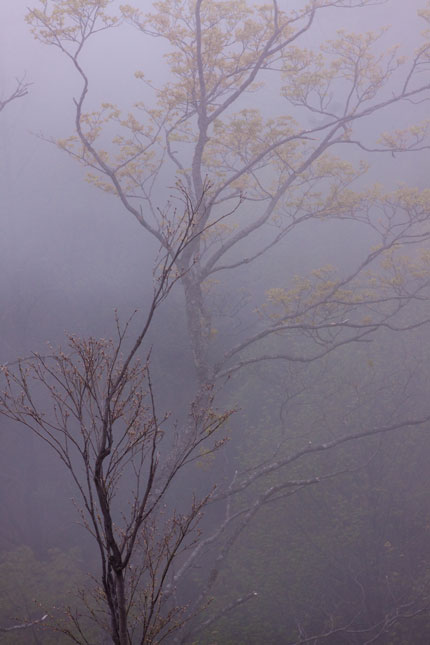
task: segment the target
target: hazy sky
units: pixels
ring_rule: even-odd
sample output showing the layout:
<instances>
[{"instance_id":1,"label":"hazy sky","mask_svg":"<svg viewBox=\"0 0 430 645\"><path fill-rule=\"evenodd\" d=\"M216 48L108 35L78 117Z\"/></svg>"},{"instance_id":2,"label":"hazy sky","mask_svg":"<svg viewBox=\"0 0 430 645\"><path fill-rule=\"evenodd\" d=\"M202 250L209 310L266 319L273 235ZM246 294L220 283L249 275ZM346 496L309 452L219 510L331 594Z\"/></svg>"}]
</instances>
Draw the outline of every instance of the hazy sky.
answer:
<instances>
[{"instance_id":1,"label":"hazy sky","mask_svg":"<svg viewBox=\"0 0 430 645\"><path fill-rule=\"evenodd\" d=\"M79 81L70 64L56 48L44 46L34 40L24 19L29 0L3 0L0 4L0 90L4 94L13 88L15 78L25 77L31 84L28 95L8 106L0 115L0 188L1 192L0 253L3 278L0 282L4 302L14 307L9 298L23 289L22 298L31 291L42 309L47 297L74 298L79 292L88 293L112 292L106 299L106 309L112 308L119 292L124 294L125 284L139 288L144 274L149 275L152 261L148 238L142 235L136 222L124 212L116 200L87 185L84 180L84 171L63 153L39 137L64 137L73 133L73 97L79 90ZM142 96L142 84L133 76L136 69L149 69L148 76L160 82L166 74L161 55L161 41L143 37L137 31L127 26L97 35L85 55L91 81L89 105L107 100L126 105ZM347 29L375 27L380 22L393 24L394 35L386 38L389 43L400 41L409 46L405 25L410 26L412 43L415 32L413 3L393 0L387 4L360 11L327 12L307 37L307 46L330 35L334 27L343 26ZM427 175L423 166L414 167L415 159L395 160L401 171L400 179L407 178L408 172L414 181ZM342 24L330 24L335 14ZM385 157L385 168L390 170L390 160ZM395 123L384 123L384 127L395 127ZM267 105L274 101L269 95Z\"/></svg>"}]
</instances>

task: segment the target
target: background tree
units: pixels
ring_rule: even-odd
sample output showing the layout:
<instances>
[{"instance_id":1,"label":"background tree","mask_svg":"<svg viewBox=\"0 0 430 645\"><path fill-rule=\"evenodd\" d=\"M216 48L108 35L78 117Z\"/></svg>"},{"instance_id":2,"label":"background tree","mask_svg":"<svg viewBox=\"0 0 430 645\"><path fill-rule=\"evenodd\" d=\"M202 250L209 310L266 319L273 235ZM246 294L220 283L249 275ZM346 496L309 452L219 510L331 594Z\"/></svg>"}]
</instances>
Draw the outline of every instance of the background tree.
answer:
<instances>
[{"instance_id":1,"label":"background tree","mask_svg":"<svg viewBox=\"0 0 430 645\"><path fill-rule=\"evenodd\" d=\"M429 511L425 493L427 476L426 464L429 448L428 425L423 425L420 433L404 428L399 432L370 436L359 443L342 443L335 450L315 452L289 465L289 477L304 480L318 473L322 481L300 487L293 496L269 497L238 538L220 571L214 590L216 608L251 588L259 590L257 600L212 625L212 629L200 637L202 643L314 642L319 634L321 642L340 643L408 643L425 639L428 628L428 564L424 546L427 540ZM246 385L251 400L260 389L267 402L266 409L256 413L251 401L241 420L249 437L242 466L253 467L255 453L269 452L269 441L286 444L290 451L310 440L315 448L334 437L372 427L381 421L394 421L408 410L417 415L425 408L422 386L427 380L427 355L419 359L416 334L414 338L404 339L398 348L387 339L382 343L346 349L310 368L295 370L295 380L290 383L288 395L272 369L260 370L254 367ZM283 424L276 423L276 413L282 406ZM338 472L337 476L324 479L325 475ZM276 475L271 482L280 483Z\"/></svg>"},{"instance_id":2,"label":"background tree","mask_svg":"<svg viewBox=\"0 0 430 645\"><path fill-rule=\"evenodd\" d=\"M298 48L298 43L324 9L365 7L369 2L314 2L288 15L275 2L262 6L232 2L154 3L155 13L145 14L124 5L121 14L147 35L167 39L171 79L164 88L154 88L156 107L149 109L146 101L135 105L136 112L123 117L118 107L105 102L100 110L84 113L90 83L80 61L86 44L97 32L118 24L120 18L107 16L108 1L75 4L66 2L42 2L43 10L32 9L27 17L37 38L60 49L69 58L83 81L82 91L76 102L76 135L57 143L91 170L89 179L117 196L142 227L167 249L163 219L159 217L156 188L160 180L166 182L163 166L181 176L195 207L199 204L197 232L214 220L222 208L235 212L227 225L212 226L208 236L197 235L179 260L194 364L200 385L232 373L248 364L247 353L256 351L252 360L313 360L343 343L360 340L383 325L395 328L394 318L427 284L425 276L399 291L394 273L402 267L405 281L409 268L405 259L402 266L395 258L402 243L415 244L427 241L428 194L415 190L399 190L390 195L377 187L355 193L350 186L367 169L333 156L332 150L348 146L371 151L395 153L426 148L426 123L383 135L375 147L361 141L359 121L404 102L425 96L430 87L420 74L426 69L429 46L425 40L408 63L393 50L383 55L377 51L382 34L341 35L315 52ZM250 264L306 222L332 219L359 223L371 229L373 246L344 276L326 268L288 289L281 288L269 291L269 302L284 311L261 318L259 331L231 348L223 348L223 358L215 362L211 357L214 329L207 290L212 277ZM315 351L308 355L289 353L259 356L262 339L290 331L314 341ZM250 92L257 93L269 73L275 73L279 103L269 117L239 104ZM381 264L386 273L382 286L368 281L366 271ZM299 123L301 113L324 119L324 124L309 128ZM204 178L209 175L213 184L203 199ZM246 240L252 250L249 256L241 257L241 247ZM111 126L118 129L112 141L106 138L105 130ZM234 250L238 257L227 259Z\"/></svg>"},{"instance_id":3,"label":"background tree","mask_svg":"<svg viewBox=\"0 0 430 645\"><path fill-rule=\"evenodd\" d=\"M2 111L6 106L8 104L15 100L24 96L28 94L28 87L31 85L23 79L16 79L15 89L4 97L0 99L0 111Z\"/></svg>"}]
</instances>

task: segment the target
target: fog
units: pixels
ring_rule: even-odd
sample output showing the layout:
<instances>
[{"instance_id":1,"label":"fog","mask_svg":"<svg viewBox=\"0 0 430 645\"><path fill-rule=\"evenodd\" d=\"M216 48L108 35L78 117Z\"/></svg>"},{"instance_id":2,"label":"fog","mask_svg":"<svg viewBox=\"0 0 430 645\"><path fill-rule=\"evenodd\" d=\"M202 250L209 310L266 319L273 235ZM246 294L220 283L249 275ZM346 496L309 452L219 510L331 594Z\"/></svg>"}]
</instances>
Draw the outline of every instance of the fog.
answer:
<instances>
[{"instance_id":1,"label":"fog","mask_svg":"<svg viewBox=\"0 0 430 645\"><path fill-rule=\"evenodd\" d=\"M429 352L430 295L428 159L429 60L420 1L269 2L256 14L252 0L139 2L140 16L113 0L46 0L33 15L33 29L50 26L51 46L34 39L27 20L28 1L4 0L0 5L0 189L1 398L0 509L0 643L180 643L184 645L430 643L428 538L430 529ZM82 32L61 32L79 16L82 25L104 25L85 39L77 61L89 83L87 94L72 55ZM102 10L123 19L105 29ZM388 29L367 48L365 33ZM65 23L54 23L54 8L64 13ZM256 85L241 85L254 68ZM8 101L18 86L24 94Z\"/></svg>"}]
</instances>

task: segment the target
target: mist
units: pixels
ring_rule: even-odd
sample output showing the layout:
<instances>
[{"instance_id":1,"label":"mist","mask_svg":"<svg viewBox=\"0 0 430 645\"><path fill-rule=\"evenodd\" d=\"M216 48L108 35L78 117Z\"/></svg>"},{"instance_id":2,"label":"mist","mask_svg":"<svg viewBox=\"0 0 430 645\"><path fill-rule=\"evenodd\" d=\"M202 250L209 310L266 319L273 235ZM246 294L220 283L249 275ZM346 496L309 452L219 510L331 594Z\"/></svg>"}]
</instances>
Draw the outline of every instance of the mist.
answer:
<instances>
[{"instance_id":1,"label":"mist","mask_svg":"<svg viewBox=\"0 0 430 645\"><path fill-rule=\"evenodd\" d=\"M0 291L1 295L0 480L0 643L180 644L184 645L430 643L428 536L430 527L429 352L430 295L428 159L429 9L423 2L339 0L306 3L209 0L135 3L140 13L114 0L50 0L40 3L6 0L0 5Z\"/></svg>"}]
</instances>

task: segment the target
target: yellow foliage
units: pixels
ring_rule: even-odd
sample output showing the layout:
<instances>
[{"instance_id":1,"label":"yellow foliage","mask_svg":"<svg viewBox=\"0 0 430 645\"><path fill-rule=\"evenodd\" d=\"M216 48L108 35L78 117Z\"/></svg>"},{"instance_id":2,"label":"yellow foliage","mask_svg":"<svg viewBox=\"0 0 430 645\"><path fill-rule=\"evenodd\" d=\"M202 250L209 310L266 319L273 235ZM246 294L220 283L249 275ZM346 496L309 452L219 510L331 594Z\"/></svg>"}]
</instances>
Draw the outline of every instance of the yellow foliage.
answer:
<instances>
[{"instance_id":1,"label":"yellow foliage","mask_svg":"<svg viewBox=\"0 0 430 645\"><path fill-rule=\"evenodd\" d=\"M220 204L226 205L229 217L204 231L198 242L206 252L238 237L250 222L261 220L285 231L306 219L351 219L369 224L387 247L394 248L392 221L405 232L412 225L426 235L426 221L430 213L430 192L402 187L388 195L378 184L360 192L352 184L369 170L366 162L351 163L333 153L354 139L355 119L361 110L373 110L373 100L405 62L394 47L383 52L384 31L355 34L342 29L321 46L301 47L299 36L313 12L334 4L329 0L301 4L296 10L251 0L204 0L197 6L195 0L157 0L145 7L122 4L119 17L108 14L110 0L39 0L38 8L29 10L27 18L37 39L60 48L76 64L86 41L99 31L114 27L122 21L130 22L144 34L161 38L169 45L165 58L170 71L169 82L154 88L140 68L134 75L153 91L153 103L137 101L126 111L111 102L102 102L99 108L87 112L83 109L87 88L84 80L76 135L59 139L56 144L86 167L89 181L104 191L121 194L123 200L138 198L148 205L157 229L164 235L166 224L149 195L166 168L184 183L191 197L197 199L204 177L210 177L211 187L207 192L208 203L215 194L215 206L204 213L209 223L216 221ZM282 293L269 293L269 301L274 304L275 295L292 316L298 303L314 310L325 303L325 316L335 310L334 295L342 300L342 307L355 305L375 290L381 281L369 275L365 288L341 289L340 277L326 270ZM380 135L380 148L393 151L417 148L429 137L429 121ZM243 103L244 95L263 89L266 78L271 77L277 76L277 91L285 109L276 109L266 117L255 103ZM393 288L404 288L402 273L394 274L387 255L381 268L392 273L383 280ZM299 121L299 107L323 120L322 125L306 127ZM419 13L425 22L430 23L430 2ZM168 220L168 230L181 230L182 223ZM418 60L425 61L427 43L422 43ZM333 95L342 107L332 106Z\"/></svg>"}]
</instances>

